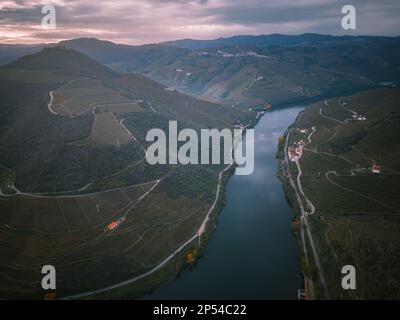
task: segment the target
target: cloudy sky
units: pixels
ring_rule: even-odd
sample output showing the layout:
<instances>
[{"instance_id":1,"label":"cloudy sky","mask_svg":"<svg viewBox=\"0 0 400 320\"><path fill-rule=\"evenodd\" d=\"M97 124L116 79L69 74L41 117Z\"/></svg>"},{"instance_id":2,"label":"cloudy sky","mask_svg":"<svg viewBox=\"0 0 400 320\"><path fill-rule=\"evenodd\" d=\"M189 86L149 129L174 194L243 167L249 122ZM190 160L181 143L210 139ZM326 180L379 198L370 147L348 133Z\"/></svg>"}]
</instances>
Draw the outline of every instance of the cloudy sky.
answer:
<instances>
[{"instance_id":1,"label":"cloudy sky","mask_svg":"<svg viewBox=\"0 0 400 320\"><path fill-rule=\"evenodd\" d=\"M184 38L206 39L243 34L262 34L279 33L296 34L308 32L336 34L400 35L400 0L229 0L48 0L0 0L0 43L27 43L50 42L81 37L94 37L110 40L118 43L137 44L151 43ZM341 7L346 4L353 4L357 11L357 30L342 30L341 25ZM45 30L41 24L43 16L40 9L47 4L54 5L56 9L56 30Z\"/></svg>"}]
</instances>

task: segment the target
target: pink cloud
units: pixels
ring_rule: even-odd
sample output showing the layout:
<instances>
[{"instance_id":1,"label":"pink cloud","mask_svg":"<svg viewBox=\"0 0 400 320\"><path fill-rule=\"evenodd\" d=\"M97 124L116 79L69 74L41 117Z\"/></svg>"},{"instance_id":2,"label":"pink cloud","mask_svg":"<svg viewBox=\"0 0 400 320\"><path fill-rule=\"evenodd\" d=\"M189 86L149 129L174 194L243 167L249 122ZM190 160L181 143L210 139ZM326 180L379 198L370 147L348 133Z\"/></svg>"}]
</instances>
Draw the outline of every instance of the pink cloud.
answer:
<instances>
[{"instance_id":1,"label":"pink cloud","mask_svg":"<svg viewBox=\"0 0 400 320\"><path fill-rule=\"evenodd\" d=\"M346 2L341 0L279 0L246 0L104 0L51 0L47 3L55 5L57 12L57 30L44 30L41 26L43 0L2 0L0 4L0 41L8 43L27 43L50 42L79 37L96 37L122 43L136 44L151 43L182 38L191 38L204 39L241 34L295 33L310 32L339 34L344 32L340 26L340 7ZM360 24L359 34L396 34L400 28L398 16L400 5L397 0L381 0L378 6L373 0L356 1Z\"/></svg>"}]
</instances>

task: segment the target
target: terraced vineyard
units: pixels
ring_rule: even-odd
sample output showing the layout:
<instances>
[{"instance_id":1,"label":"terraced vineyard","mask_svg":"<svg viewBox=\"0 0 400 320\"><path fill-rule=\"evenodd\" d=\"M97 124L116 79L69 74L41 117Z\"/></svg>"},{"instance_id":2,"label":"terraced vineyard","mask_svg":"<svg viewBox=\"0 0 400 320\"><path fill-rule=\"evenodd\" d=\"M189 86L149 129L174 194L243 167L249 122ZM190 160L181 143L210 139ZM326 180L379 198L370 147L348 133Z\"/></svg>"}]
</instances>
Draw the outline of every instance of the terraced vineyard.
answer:
<instances>
[{"instance_id":1,"label":"terraced vineyard","mask_svg":"<svg viewBox=\"0 0 400 320\"><path fill-rule=\"evenodd\" d=\"M323 101L306 108L292 127L289 145L300 140L306 141L312 126L315 131L309 144L304 147L302 156L299 161L302 171L301 180L302 188L317 210L308 216L318 253L328 286L330 298L345 298L362 299L399 297L400 287L400 278L398 272L400 245L400 148L398 141L398 133L400 129L400 89L386 89L370 91L352 96ZM345 265L354 265L357 273L357 290L343 290L341 286L341 268ZM317 296L324 297L318 276L311 274L316 284ZM293 175L297 175L297 170L293 164L288 164ZM311 255L308 260L313 264Z\"/></svg>"},{"instance_id":2,"label":"terraced vineyard","mask_svg":"<svg viewBox=\"0 0 400 320\"><path fill-rule=\"evenodd\" d=\"M30 230L39 232L50 233L78 231L103 226L119 216L141 196L155 185L155 182L151 182L136 186L132 186L85 195L69 196L67 195L54 197L42 195L27 195L11 196L2 200L1 207L3 212L0 218L0 222L10 229L25 230Z\"/></svg>"},{"instance_id":3,"label":"terraced vineyard","mask_svg":"<svg viewBox=\"0 0 400 320\"><path fill-rule=\"evenodd\" d=\"M90 295L99 290L107 289L107 296L134 298L143 294L174 275L177 269L186 267L185 253L198 245L198 231L203 225L205 218L220 207L223 197L216 198L216 190L223 177L218 174L226 167L218 165L200 166L166 165L150 165L145 161L146 133L153 128L168 129L168 120L178 120L181 128L233 128L235 122L250 123L257 114L199 100L180 93L167 91L165 87L140 75L118 74L75 51L59 46L22 58L0 70L0 200L0 297L15 298L42 298L44 293L41 287L41 267L49 263L57 268L57 297L67 297L84 293ZM133 279L133 286L120 285ZM110 285L115 291L108 293Z\"/></svg>"}]
</instances>

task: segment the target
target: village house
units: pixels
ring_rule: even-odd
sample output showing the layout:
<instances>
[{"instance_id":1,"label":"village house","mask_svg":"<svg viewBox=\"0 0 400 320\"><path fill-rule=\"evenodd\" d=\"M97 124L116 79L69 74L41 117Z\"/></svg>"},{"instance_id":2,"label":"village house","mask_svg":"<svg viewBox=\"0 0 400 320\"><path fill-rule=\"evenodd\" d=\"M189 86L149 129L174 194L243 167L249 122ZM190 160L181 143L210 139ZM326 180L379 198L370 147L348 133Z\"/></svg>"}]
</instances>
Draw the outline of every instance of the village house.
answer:
<instances>
[{"instance_id":1,"label":"village house","mask_svg":"<svg viewBox=\"0 0 400 320\"><path fill-rule=\"evenodd\" d=\"M372 169L372 172L378 174L382 173L381 172L381 166L379 165L374 164L371 169Z\"/></svg>"},{"instance_id":2,"label":"village house","mask_svg":"<svg viewBox=\"0 0 400 320\"><path fill-rule=\"evenodd\" d=\"M301 133L306 134L304 133L308 133L309 129L303 128L305 129L302 129L298 128L297 130Z\"/></svg>"}]
</instances>

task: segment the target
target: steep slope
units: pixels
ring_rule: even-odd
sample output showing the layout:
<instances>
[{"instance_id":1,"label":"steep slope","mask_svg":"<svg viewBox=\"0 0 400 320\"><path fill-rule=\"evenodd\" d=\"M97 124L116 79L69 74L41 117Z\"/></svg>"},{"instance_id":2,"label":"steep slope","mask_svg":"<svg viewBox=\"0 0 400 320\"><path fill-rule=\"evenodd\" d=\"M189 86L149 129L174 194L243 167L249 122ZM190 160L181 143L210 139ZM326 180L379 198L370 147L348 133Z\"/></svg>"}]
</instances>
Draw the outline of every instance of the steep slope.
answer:
<instances>
[{"instance_id":1,"label":"steep slope","mask_svg":"<svg viewBox=\"0 0 400 320\"><path fill-rule=\"evenodd\" d=\"M298 162L298 167L293 161L289 163L281 162L285 168L281 173L289 199L293 205L298 219L298 203L287 178L287 166L295 179L301 183L300 195L306 214L311 230L331 299L391 299L399 297L399 275L398 271L400 243L400 144L393 137L398 135L400 127L400 88L367 91L359 94L322 101L306 108L289 129L287 145L292 146L300 141L307 143ZM344 265L355 266L357 277L355 290L343 290L341 284L342 276L341 271ZM308 259L311 265L303 264L305 275L313 278L318 292L320 285L310 247ZM282 139L280 157L284 161L283 146L286 139ZM320 292L316 298L324 298ZM302 171L297 177L298 168Z\"/></svg>"},{"instance_id":2,"label":"steep slope","mask_svg":"<svg viewBox=\"0 0 400 320\"><path fill-rule=\"evenodd\" d=\"M45 293L41 287L41 266L50 263L57 269L57 296L62 297L108 287L142 275L153 275L154 270L162 272L144 282L134 283L134 294L129 294L130 298L139 296L173 275L174 271L166 261L185 267L185 254L210 217L222 204L222 192L217 198L216 189L222 187L224 165L150 165L145 159L146 147L150 144L144 139L151 128L163 129L167 133L170 120L178 120L178 128L231 128L239 121L244 124L254 119L254 113L199 100L163 86L141 75L119 74L80 53L62 46L56 46L22 58L0 69L0 218L0 252L2 259L0 266L0 298L41 298ZM124 297L125 289L116 295ZM207 242L203 236L202 246Z\"/></svg>"},{"instance_id":3,"label":"steep slope","mask_svg":"<svg viewBox=\"0 0 400 320\"><path fill-rule=\"evenodd\" d=\"M27 55L5 66L6 68L25 69L59 70L60 72L64 72L71 74L91 77L96 78L107 78L115 76L116 73L83 54L75 50L71 50L61 45L53 47L48 47L42 50L39 54Z\"/></svg>"},{"instance_id":4,"label":"steep slope","mask_svg":"<svg viewBox=\"0 0 400 320\"><path fill-rule=\"evenodd\" d=\"M274 34L255 36L239 36L210 40L180 40L157 44L138 46L123 45L91 38L85 38L63 41L62 45L79 51L117 71L124 72L139 72L167 86L171 86L189 94L230 105L234 104L247 108L263 105L267 103L282 104L333 95L339 92L347 93L378 86L382 82L397 82L399 78L398 74L400 51L400 37L342 36L321 35L317 34L285 35Z\"/></svg>"},{"instance_id":5,"label":"steep slope","mask_svg":"<svg viewBox=\"0 0 400 320\"><path fill-rule=\"evenodd\" d=\"M0 112L1 116L0 137L0 164L12 170L16 176L15 181L16 187L24 191L44 191L48 192L78 189L97 177L108 173L127 164L139 151L139 147L134 144L123 146L120 151L114 152L114 148L89 146L85 147L71 146L71 142L82 139L90 134L94 116L88 111L77 117L73 118L60 116L54 113L48 105L53 99L49 93L71 82L81 79L103 79L115 77L116 73L78 52L60 47L45 49L39 53L24 57L0 69L0 76L2 96Z\"/></svg>"},{"instance_id":6,"label":"steep slope","mask_svg":"<svg viewBox=\"0 0 400 320\"><path fill-rule=\"evenodd\" d=\"M166 65L174 61L183 55L187 54L189 50L158 44L153 44L138 46L134 46L114 43L109 41L104 41L93 38L82 38L66 41L62 41L61 44L67 47L81 52L89 56L99 62L121 72L134 72L156 67Z\"/></svg>"},{"instance_id":7,"label":"steep slope","mask_svg":"<svg viewBox=\"0 0 400 320\"><path fill-rule=\"evenodd\" d=\"M242 122L248 121L252 116L239 110L195 99L175 91L169 91L163 86L143 76L135 75L120 75L77 51L60 46L51 48L46 48L38 54L26 56L0 69L0 80L2 81L1 128L2 135L0 141L1 156L0 163L16 172L16 186L24 190L49 191L60 190L74 190L84 186L94 180L111 173L135 160L139 160L143 155L140 145L134 142L122 145L117 148L103 144L111 141L107 138L99 139L104 135L91 127L95 117L101 119L99 113L92 113L95 107L100 112L115 114L110 119L108 131L115 136L114 116L119 121L127 114L134 112L145 117L157 110L164 122L175 119L193 128L212 127L232 127L238 120ZM120 142L117 135L116 146L127 140L122 125ZM76 142L90 136L87 141L92 141L92 145L83 146ZM46 107L50 100L52 106ZM113 107L123 111L114 111ZM151 129L144 127L144 131Z\"/></svg>"},{"instance_id":8,"label":"steep slope","mask_svg":"<svg viewBox=\"0 0 400 320\"><path fill-rule=\"evenodd\" d=\"M236 46L194 51L190 54L180 58L170 65L154 69L146 75L165 84L195 95L230 104L238 104L248 108L267 103L279 104L294 100L300 101L316 97L349 92L378 86L382 82L390 82L395 83L399 81L400 41L396 38L372 38L367 40L357 38L343 41L339 38L333 37L336 43L328 45L324 44L293 46Z\"/></svg>"}]
</instances>

